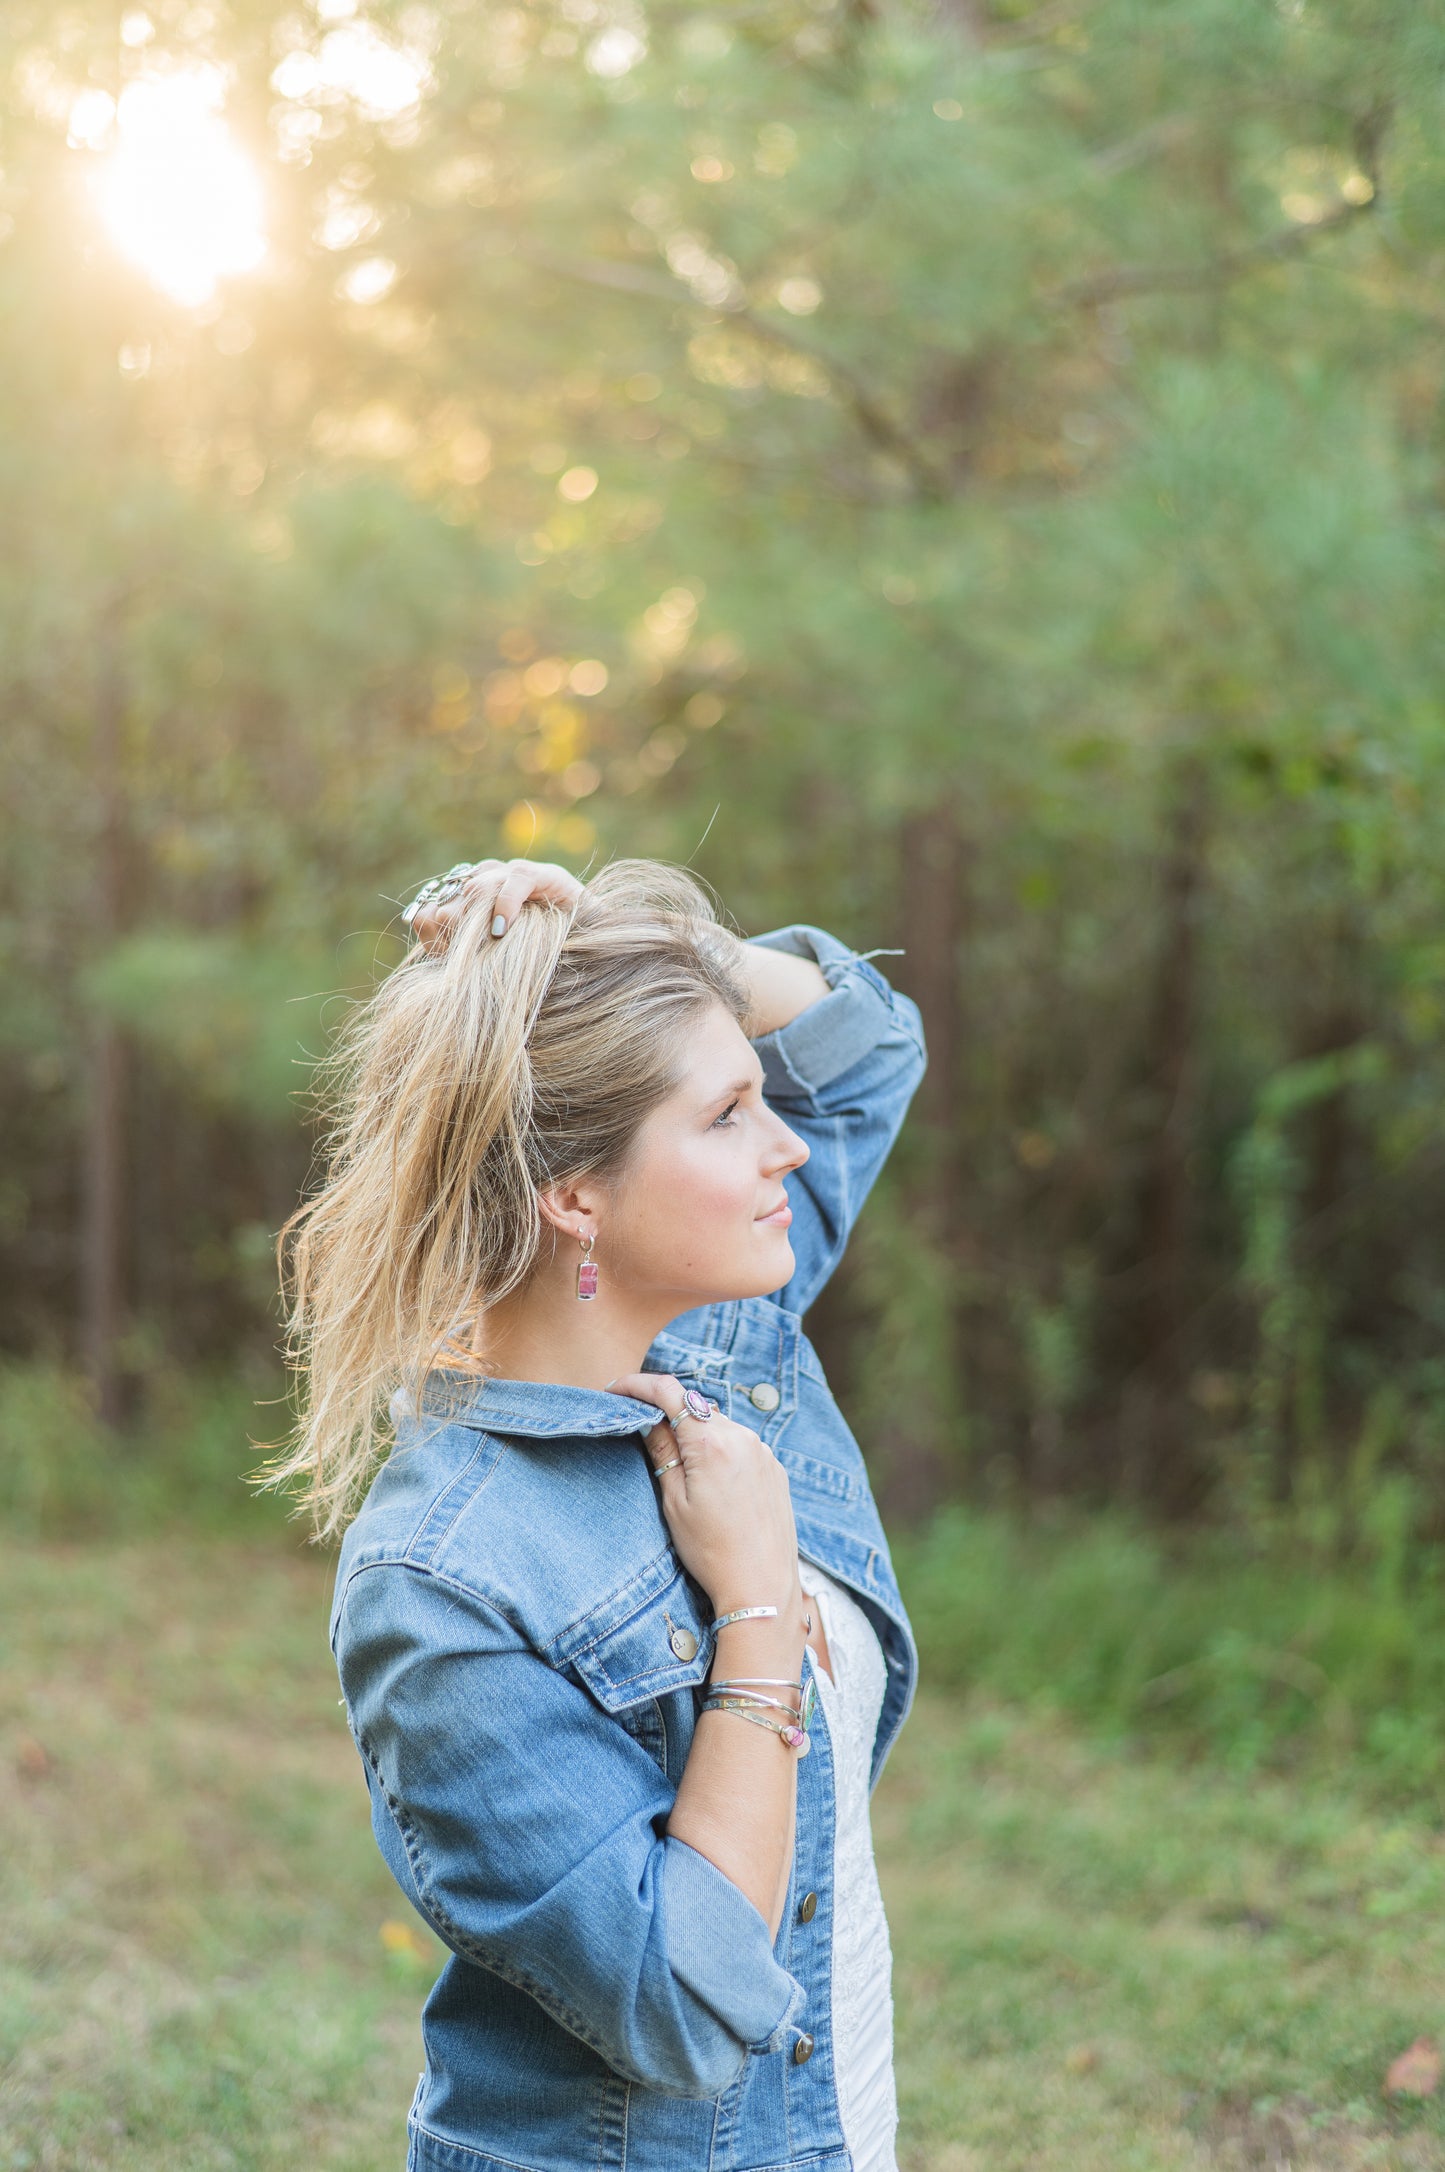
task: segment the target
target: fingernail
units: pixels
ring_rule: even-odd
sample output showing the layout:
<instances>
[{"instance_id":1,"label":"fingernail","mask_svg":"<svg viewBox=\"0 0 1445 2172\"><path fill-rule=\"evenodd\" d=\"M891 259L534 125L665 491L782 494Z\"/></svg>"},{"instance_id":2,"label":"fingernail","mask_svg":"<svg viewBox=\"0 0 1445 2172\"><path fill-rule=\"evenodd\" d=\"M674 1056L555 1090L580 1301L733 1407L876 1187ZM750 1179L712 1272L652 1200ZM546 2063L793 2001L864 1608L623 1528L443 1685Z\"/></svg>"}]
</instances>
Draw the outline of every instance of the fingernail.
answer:
<instances>
[{"instance_id":1,"label":"fingernail","mask_svg":"<svg viewBox=\"0 0 1445 2172\"><path fill-rule=\"evenodd\" d=\"M490 933L494 937L499 937L506 931L507 923L504 915L497 914L492 921Z\"/></svg>"}]
</instances>

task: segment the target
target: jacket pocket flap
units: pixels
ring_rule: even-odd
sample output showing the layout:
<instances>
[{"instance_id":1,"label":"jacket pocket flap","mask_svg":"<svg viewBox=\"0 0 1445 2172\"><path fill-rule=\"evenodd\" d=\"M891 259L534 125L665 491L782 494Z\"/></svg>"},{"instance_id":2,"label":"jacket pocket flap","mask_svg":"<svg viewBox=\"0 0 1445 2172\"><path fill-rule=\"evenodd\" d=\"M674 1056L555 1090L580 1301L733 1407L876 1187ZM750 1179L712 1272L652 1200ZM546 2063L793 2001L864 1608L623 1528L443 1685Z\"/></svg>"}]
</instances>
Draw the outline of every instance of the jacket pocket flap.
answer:
<instances>
[{"instance_id":1,"label":"jacket pocket flap","mask_svg":"<svg viewBox=\"0 0 1445 2172\"><path fill-rule=\"evenodd\" d=\"M621 1622L567 1650L565 1661L607 1711L617 1712L648 1699L703 1683L711 1663L715 1642L708 1613L681 1572L666 1587Z\"/></svg>"}]
</instances>

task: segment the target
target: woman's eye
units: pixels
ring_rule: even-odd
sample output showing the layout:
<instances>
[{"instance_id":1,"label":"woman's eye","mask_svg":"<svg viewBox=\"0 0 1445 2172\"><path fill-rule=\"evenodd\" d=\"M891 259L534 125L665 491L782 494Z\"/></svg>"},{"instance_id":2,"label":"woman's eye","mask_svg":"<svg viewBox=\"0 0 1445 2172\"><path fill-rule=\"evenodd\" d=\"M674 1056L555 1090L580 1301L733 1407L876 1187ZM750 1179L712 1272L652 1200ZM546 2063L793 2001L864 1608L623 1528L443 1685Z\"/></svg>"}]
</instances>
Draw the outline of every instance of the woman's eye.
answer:
<instances>
[{"instance_id":1,"label":"woman's eye","mask_svg":"<svg viewBox=\"0 0 1445 2172\"><path fill-rule=\"evenodd\" d=\"M728 1127L728 1120L733 1110L737 1108L738 1102L734 1099L714 1122L713 1128Z\"/></svg>"}]
</instances>

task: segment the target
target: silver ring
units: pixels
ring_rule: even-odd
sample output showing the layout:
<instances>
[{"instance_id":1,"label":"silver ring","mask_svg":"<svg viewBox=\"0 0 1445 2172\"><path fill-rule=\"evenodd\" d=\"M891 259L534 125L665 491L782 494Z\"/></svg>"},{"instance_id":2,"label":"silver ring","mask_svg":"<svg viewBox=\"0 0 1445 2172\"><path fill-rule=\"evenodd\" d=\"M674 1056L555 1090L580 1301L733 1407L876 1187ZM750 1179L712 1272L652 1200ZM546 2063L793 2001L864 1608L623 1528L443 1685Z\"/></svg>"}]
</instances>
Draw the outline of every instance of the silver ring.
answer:
<instances>
[{"instance_id":1,"label":"silver ring","mask_svg":"<svg viewBox=\"0 0 1445 2172\"><path fill-rule=\"evenodd\" d=\"M444 874L431 878L424 883L401 915L402 921L410 930L417 915L424 905L448 902L460 892L466 879L475 871L476 863L457 863Z\"/></svg>"},{"instance_id":2,"label":"silver ring","mask_svg":"<svg viewBox=\"0 0 1445 2172\"><path fill-rule=\"evenodd\" d=\"M683 1418L688 1417L704 1422L717 1412L715 1407L701 1391L689 1386L683 1389L683 1408L678 1414L668 1414L667 1422L675 1428Z\"/></svg>"},{"instance_id":3,"label":"silver ring","mask_svg":"<svg viewBox=\"0 0 1445 2172\"><path fill-rule=\"evenodd\" d=\"M679 1466L684 1460L679 1456L659 1466L654 1466L653 1476L659 1476L668 1469Z\"/></svg>"}]
</instances>

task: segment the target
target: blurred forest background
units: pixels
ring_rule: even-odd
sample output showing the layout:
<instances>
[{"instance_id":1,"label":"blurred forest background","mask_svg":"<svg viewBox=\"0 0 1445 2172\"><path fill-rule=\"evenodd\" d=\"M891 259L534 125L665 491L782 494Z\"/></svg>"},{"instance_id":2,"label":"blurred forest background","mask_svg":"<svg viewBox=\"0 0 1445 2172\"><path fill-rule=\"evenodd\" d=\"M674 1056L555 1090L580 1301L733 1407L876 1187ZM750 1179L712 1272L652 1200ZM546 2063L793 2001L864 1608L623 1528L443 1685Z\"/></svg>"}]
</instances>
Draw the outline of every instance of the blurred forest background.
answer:
<instances>
[{"instance_id":1,"label":"blurred forest background","mask_svg":"<svg viewBox=\"0 0 1445 2172\"><path fill-rule=\"evenodd\" d=\"M1445 1397L1445 0L7 0L0 26L0 1782L0 2169L371 2171L399 2161L421 1994L439 1963L376 1858L324 1638L330 1567L242 1477L286 1427L272 1244L310 1169L309 1074L349 1001L403 955L398 907L456 858L654 855L696 866L745 934L808 919L868 951L923 1008L931 1068L841 1271L807 1323L867 1455L923 1656L921 1703L876 1799L879 1858L896 1944L904 2172L1444 2171Z\"/></svg>"},{"instance_id":2,"label":"blurred forest background","mask_svg":"<svg viewBox=\"0 0 1445 2172\"><path fill-rule=\"evenodd\" d=\"M335 1003L400 955L397 903L457 856L655 854L696 864L747 933L801 917L905 954L882 962L923 1006L933 1061L903 1147L813 1328L893 1516L913 1520L950 1497L1083 1500L1378 1551L1445 1530L1445 979L1441 543L1445 23L1418 0L952 0L943 8L832 0L701 6L574 0L509 5L11 4L0 26L0 673L3 677L0 1256L7 1429L45 1452L11 1462L12 1506L84 1483L87 1407L142 1460L204 1378L278 1392L272 1238L307 1177L304 1088Z\"/></svg>"}]
</instances>

